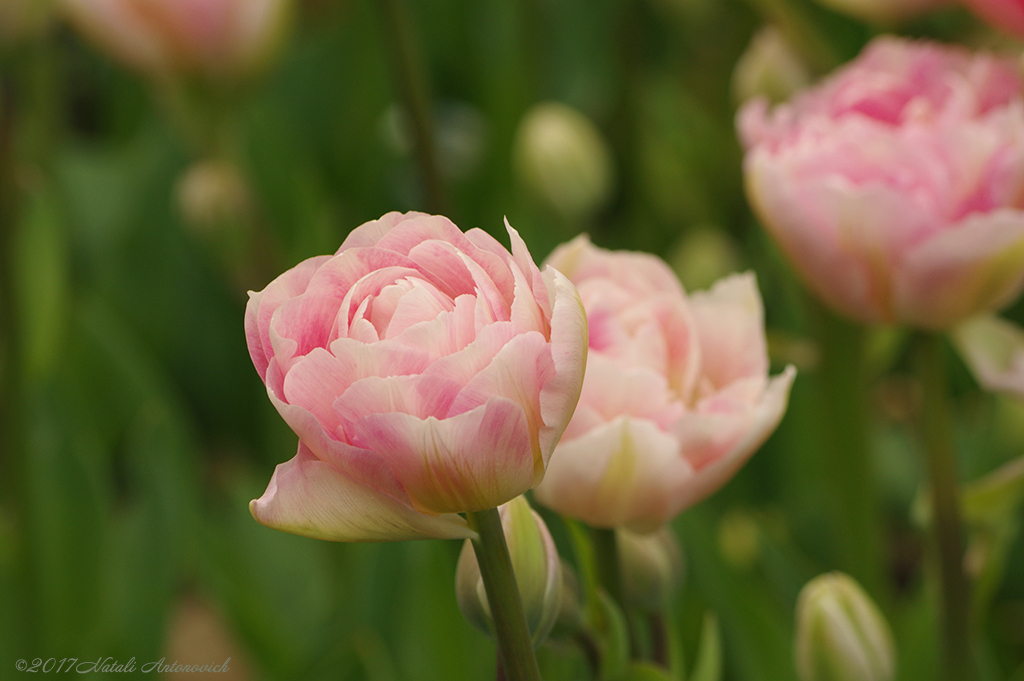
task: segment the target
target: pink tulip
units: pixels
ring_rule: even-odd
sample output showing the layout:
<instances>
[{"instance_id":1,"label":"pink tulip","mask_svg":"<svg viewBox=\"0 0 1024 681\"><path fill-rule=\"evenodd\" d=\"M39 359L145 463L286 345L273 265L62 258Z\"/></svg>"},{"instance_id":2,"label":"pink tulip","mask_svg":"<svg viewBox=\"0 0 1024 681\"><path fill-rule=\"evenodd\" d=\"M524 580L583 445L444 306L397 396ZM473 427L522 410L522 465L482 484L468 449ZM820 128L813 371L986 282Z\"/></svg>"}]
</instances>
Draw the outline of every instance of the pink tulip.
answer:
<instances>
[{"instance_id":1,"label":"pink tulip","mask_svg":"<svg viewBox=\"0 0 1024 681\"><path fill-rule=\"evenodd\" d=\"M151 75L197 74L212 78L247 76L267 59L281 36L290 0L62 0L67 13L78 27L104 49L128 65Z\"/></svg>"},{"instance_id":2,"label":"pink tulip","mask_svg":"<svg viewBox=\"0 0 1024 681\"><path fill-rule=\"evenodd\" d=\"M832 307L859 321L906 324L934 330L946 329L977 312L1007 304L1017 295L1024 280L1024 98L1014 62L947 46L885 37L872 41L859 58L816 87L771 110L764 100L756 100L741 109L737 123L747 151L745 169L748 196L761 220L811 289Z\"/></svg>"},{"instance_id":3,"label":"pink tulip","mask_svg":"<svg viewBox=\"0 0 1024 681\"><path fill-rule=\"evenodd\" d=\"M464 234L444 216L391 213L354 229L335 255L307 259L250 297L245 322L249 352L271 400L300 440L296 458L278 466L264 495L250 504L255 519L270 527L317 538L344 541L375 541L435 537L465 537L472 534L458 513L494 508L540 483L548 460L576 405L582 383L587 343L585 313L572 283L551 268L540 273L519 235L509 226L512 254L479 228Z\"/></svg>"},{"instance_id":4,"label":"pink tulip","mask_svg":"<svg viewBox=\"0 0 1024 681\"><path fill-rule=\"evenodd\" d=\"M719 281L710 291L687 296L666 263L652 255L595 248L584 235L556 249L546 263L565 273L577 286L588 316L590 334L586 376L579 405L553 457L546 478L536 491L537 500L557 511L600 527L626 527L641 532L654 531L675 515L717 490L735 473L775 428L785 411L794 369L769 380L761 301L753 275L735 275Z\"/></svg>"},{"instance_id":5,"label":"pink tulip","mask_svg":"<svg viewBox=\"0 0 1024 681\"><path fill-rule=\"evenodd\" d=\"M987 21L995 27L1024 37L1024 1L1020 0L966 0L965 4L979 16Z\"/></svg>"}]
</instances>

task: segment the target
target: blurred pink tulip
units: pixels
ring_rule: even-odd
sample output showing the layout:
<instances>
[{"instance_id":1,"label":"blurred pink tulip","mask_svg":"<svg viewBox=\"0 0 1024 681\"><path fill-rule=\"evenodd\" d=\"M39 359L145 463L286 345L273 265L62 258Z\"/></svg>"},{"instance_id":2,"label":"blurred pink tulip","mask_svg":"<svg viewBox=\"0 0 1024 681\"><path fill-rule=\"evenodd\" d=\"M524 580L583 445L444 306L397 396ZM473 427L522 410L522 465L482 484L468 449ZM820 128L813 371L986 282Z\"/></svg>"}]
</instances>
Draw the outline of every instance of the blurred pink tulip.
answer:
<instances>
[{"instance_id":1,"label":"blurred pink tulip","mask_svg":"<svg viewBox=\"0 0 1024 681\"><path fill-rule=\"evenodd\" d=\"M552 459L546 478L536 491L537 500L553 509L599 527L626 527L641 532L650 532L724 485L775 428L785 411L794 371L792 367L769 381L761 299L752 274L728 276L708 291L686 296L676 277L664 262L652 255L595 248L584 235L556 249L546 263L566 274L577 286L588 315L590 335L586 377L579 405Z\"/></svg>"},{"instance_id":2,"label":"blurred pink tulip","mask_svg":"<svg viewBox=\"0 0 1024 681\"><path fill-rule=\"evenodd\" d=\"M771 110L765 100L755 100L739 111L738 126L746 151L745 170L748 196L757 214L805 281L825 302L850 317L864 322L903 323L934 330L947 329L976 312L1007 304L1019 293L1024 279L1024 100L1015 62L948 46L884 37L871 42L859 58L816 87Z\"/></svg>"},{"instance_id":3,"label":"blurred pink tulip","mask_svg":"<svg viewBox=\"0 0 1024 681\"><path fill-rule=\"evenodd\" d=\"M540 483L550 455L573 412L582 385L587 343L586 317L576 290L565 277L550 268L540 273L519 235L509 226L512 254L479 228L464 234L444 216L391 213L354 229L335 255L307 259L250 297L245 322L249 351L273 404L300 439L297 456L277 468L264 495L250 504L255 519L268 526L317 538L344 541L382 541L429 537L465 537L472 534L457 513L497 507Z\"/></svg>"},{"instance_id":4,"label":"blurred pink tulip","mask_svg":"<svg viewBox=\"0 0 1024 681\"><path fill-rule=\"evenodd\" d=\"M1024 36L1024 1L1020 0L965 0L965 4L979 16L989 22L992 26L1020 36Z\"/></svg>"},{"instance_id":5,"label":"blurred pink tulip","mask_svg":"<svg viewBox=\"0 0 1024 681\"><path fill-rule=\"evenodd\" d=\"M291 0L61 0L69 16L79 28L105 50L128 65L151 75L196 74L215 79L244 77L260 67L268 58L281 37Z\"/></svg>"}]
</instances>

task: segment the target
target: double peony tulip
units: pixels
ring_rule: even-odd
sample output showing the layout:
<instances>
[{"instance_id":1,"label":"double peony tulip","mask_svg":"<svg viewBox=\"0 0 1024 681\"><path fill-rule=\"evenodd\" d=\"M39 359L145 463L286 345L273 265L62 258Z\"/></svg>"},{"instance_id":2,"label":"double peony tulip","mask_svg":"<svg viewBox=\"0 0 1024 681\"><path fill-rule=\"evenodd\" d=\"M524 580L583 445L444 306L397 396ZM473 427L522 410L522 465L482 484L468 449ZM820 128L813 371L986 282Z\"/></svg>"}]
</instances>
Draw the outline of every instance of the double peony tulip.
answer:
<instances>
[{"instance_id":1,"label":"double peony tulip","mask_svg":"<svg viewBox=\"0 0 1024 681\"><path fill-rule=\"evenodd\" d=\"M245 77L262 66L281 37L291 0L60 0L72 20L86 34L105 50L128 65L150 75L199 75L214 79Z\"/></svg>"},{"instance_id":2,"label":"double peony tulip","mask_svg":"<svg viewBox=\"0 0 1024 681\"><path fill-rule=\"evenodd\" d=\"M392 213L354 229L335 255L310 258L280 276L261 292L251 294L244 325L250 354L274 405L300 439L297 456L277 468L264 495L250 504L254 517L267 526L316 538L344 541L380 541L435 537L466 537L473 534L458 513L495 508L540 483L553 449L570 419L580 393L587 349L586 317L575 287L556 270L539 271L518 234L509 226L512 253L477 228L464 234L445 217Z\"/></svg>"},{"instance_id":3,"label":"double peony tulip","mask_svg":"<svg viewBox=\"0 0 1024 681\"><path fill-rule=\"evenodd\" d=\"M946 330L974 314L1009 303L1020 291L1024 278L1024 101L1015 61L930 43L885 37L874 40L858 58L816 87L773 109L763 100L754 100L741 110L737 124L747 152L745 163L747 192L757 214L805 281L826 303L856 320L879 323L901 323L932 330Z\"/></svg>"},{"instance_id":4,"label":"double peony tulip","mask_svg":"<svg viewBox=\"0 0 1024 681\"><path fill-rule=\"evenodd\" d=\"M554 251L546 263L564 273L577 286L588 315L590 342L586 376L579 405L535 494L541 504L599 527L626 527L641 532L654 531L684 509L706 497L725 483L773 431L785 411L794 369L769 380L761 298L752 275L735 275L720 281L710 291L686 296L675 274L656 256L630 252L611 252L592 246L586 237L580 237Z\"/></svg>"},{"instance_id":5,"label":"double peony tulip","mask_svg":"<svg viewBox=\"0 0 1024 681\"><path fill-rule=\"evenodd\" d=\"M1024 37L1024 3L1020 0L965 0L965 4L979 16L986 20L993 26L1020 36Z\"/></svg>"}]
</instances>

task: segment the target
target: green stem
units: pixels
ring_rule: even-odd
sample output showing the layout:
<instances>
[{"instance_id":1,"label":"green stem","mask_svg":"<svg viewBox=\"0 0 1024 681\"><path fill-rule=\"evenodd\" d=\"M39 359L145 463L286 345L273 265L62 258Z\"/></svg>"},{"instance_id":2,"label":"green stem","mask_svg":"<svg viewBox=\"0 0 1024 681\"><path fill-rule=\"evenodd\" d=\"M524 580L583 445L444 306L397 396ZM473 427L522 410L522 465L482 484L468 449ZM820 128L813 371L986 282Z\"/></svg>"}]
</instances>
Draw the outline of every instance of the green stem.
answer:
<instances>
[{"instance_id":1,"label":"green stem","mask_svg":"<svg viewBox=\"0 0 1024 681\"><path fill-rule=\"evenodd\" d=\"M815 305L814 324L821 357L817 371L821 441L818 445L830 453L827 465L821 472L826 478L834 550L838 565L878 598L882 587L882 539L877 488L870 454L867 427L867 382L865 374L865 336L863 328L839 318L820 305Z\"/></svg>"},{"instance_id":2,"label":"green stem","mask_svg":"<svg viewBox=\"0 0 1024 681\"><path fill-rule=\"evenodd\" d=\"M652 661L666 669L670 668L669 640L666 623L665 615L662 613L653 613L648 619L652 646L651 651L651 657Z\"/></svg>"},{"instance_id":3,"label":"green stem","mask_svg":"<svg viewBox=\"0 0 1024 681\"><path fill-rule=\"evenodd\" d=\"M404 0L381 0L379 4L386 33L388 47L393 59L397 84L409 115L414 139L416 159L425 185L428 211L435 213L444 213L446 209L446 194L437 160L429 81L416 39L413 23Z\"/></svg>"},{"instance_id":4,"label":"green stem","mask_svg":"<svg viewBox=\"0 0 1024 681\"><path fill-rule=\"evenodd\" d=\"M929 471L933 530L941 583L942 641L944 678L950 681L967 681L973 678L970 639L970 603L969 584L963 569L965 543L959 501L959 485L950 419L944 345L940 334L918 333L916 352L916 367L922 393L920 426L922 442L926 451Z\"/></svg>"},{"instance_id":5,"label":"green stem","mask_svg":"<svg viewBox=\"0 0 1024 681\"><path fill-rule=\"evenodd\" d=\"M593 540L596 566L599 580L601 585L616 604L625 613L623 590L616 535L614 529L593 528Z\"/></svg>"},{"instance_id":6,"label":"green stem","mask_svg":"<svg viewBox=\"0 0 1024 681\"><path fill-rule=\"evenodd\" d=\"M640 640L630 612L625 601L623 581L621 571L616 534L614 529L593 528L594 557L599 581L601 586L620 610L625 621L632 655L635 659L639 659L641 652L639 645Z\"/></svg>"},{"instance_id":7,"label":"green stem","mask_svg":"<svg viewBox=\"0 0 1024 681\"><path fill-rule=\"evenodd\" d=\"M478 535L473 544L494 622L499 660L509 681L540 681L540 675L531 638L497 509L466 513L468 524Z\"/></svg>"}]
</instances>

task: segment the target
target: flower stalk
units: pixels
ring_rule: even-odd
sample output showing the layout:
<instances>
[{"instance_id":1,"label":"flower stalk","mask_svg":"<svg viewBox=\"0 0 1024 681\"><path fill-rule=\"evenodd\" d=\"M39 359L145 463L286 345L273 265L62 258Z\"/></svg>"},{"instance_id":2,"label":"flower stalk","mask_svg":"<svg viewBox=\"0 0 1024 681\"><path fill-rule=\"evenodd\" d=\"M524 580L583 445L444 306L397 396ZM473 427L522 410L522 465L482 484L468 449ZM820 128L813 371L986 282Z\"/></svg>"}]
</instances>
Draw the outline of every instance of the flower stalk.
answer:
<instances>
[{"instance_id":1,"label":"flower stalk","mask_svg":"<svg viewBox=\"0 0 1024 681\"><path fill-rule=\"evenodd\" d=\"M969 584L963 568L965 544L959 497L959 488L947 393L948 389L943 342L941 335L923 332L918 334L916 352L917 372L922 394L920 425L922 443L926 453L930 482L930 499L932 510L932 529L939 570L941 593L943 667L946 681L963 681L973 678L971 649Z\"/></svg>"},{"instance_id":2,"label":"flower stalk","mask_svg":"<svg viewBox=\"0 0 1024 681\"><path fill-rule=\"evenodd\" d=\"M483 511L466 513L466 518L469 525L478 535L473 544L493 618L500 666L504 671L504 678L510 681L540 681L540 674L504 535L501 521L497 508Z\"/></svg>"}]
</instances>

